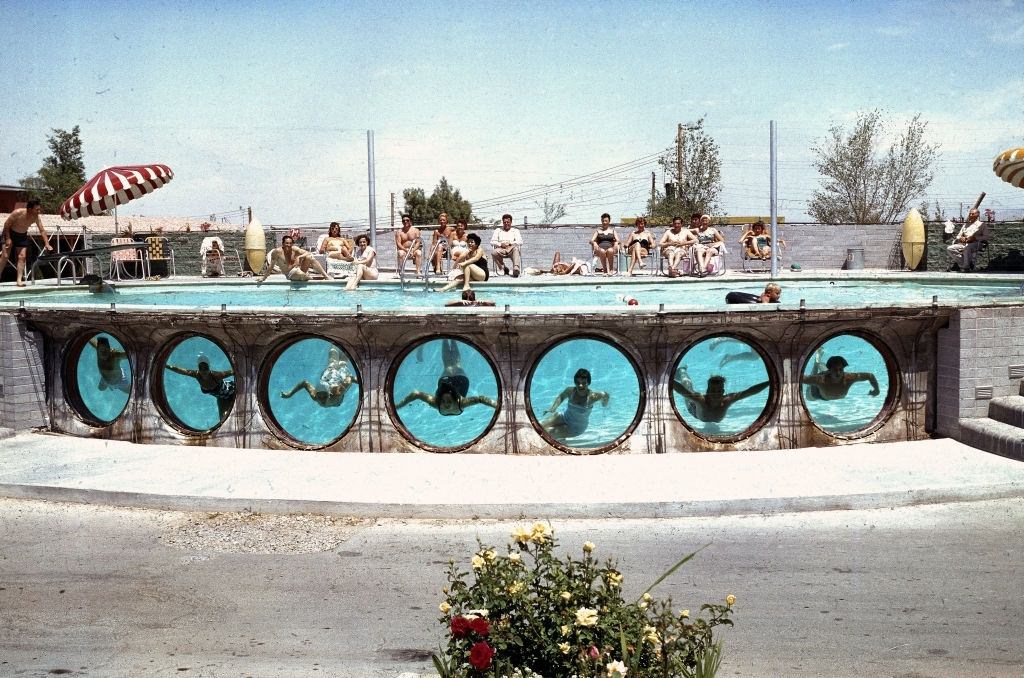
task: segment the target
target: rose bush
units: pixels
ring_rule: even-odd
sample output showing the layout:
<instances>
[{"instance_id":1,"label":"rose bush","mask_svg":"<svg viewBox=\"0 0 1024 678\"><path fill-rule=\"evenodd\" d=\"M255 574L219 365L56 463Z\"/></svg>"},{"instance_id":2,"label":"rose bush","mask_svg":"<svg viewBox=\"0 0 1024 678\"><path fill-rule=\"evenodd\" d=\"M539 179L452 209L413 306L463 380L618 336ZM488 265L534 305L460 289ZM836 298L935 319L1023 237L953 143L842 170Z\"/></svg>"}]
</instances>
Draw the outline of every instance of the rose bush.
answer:
<instances>
[{"instance_id":1,"label":"rose bush","mask_svg":"<svg viewBox=\"0 0 1024 678\"><path fill-rule=\"evenodd\" d=\"M648 592L696 554L689 554L659 578L634 602L622 598L623 577L610 558L601 564L593 554L598 548L589 541L583 544L581 557L556 558L558 543L550 526L538 523L531 528L516 528L503 555L479 542L468 571L451 562L448 567L445 597L439 606L448 641L433 661L442 678L467 678L479 676L503 678L712 678L721 661L721 642L714 638L713 627L732 624L731 615L735 597L729 594L723 604L702 604L700 610L708 616L690 619L690 610L674 611L671 600L657 601Z\"/></svg>"}]
</instances>

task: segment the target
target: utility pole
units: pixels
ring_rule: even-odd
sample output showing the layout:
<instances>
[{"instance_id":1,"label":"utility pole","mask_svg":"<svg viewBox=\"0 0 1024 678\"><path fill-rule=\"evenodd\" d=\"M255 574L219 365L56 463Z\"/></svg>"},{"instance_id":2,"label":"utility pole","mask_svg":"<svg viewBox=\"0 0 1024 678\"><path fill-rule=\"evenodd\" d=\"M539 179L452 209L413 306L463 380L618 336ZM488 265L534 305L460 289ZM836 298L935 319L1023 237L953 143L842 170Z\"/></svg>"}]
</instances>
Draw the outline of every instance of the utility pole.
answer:
<instances>
[{"instance_id":1,"label":"utility pole","mask_svg":"<svg viewBox=\"0 0 1024 678\"><path fill-rule=\"evenodd\" d=\"M679 123L677 129L676 151L677 157L677 179L678 187L677 194L681 194L681 190L683 181L683 155L684 133L684 127L682 123Z\"/></svg>"},{"instance_id":2,"label":"utility pole","mask_svg":"<svg viewBox=\"0 0 1024 678\"><path fill-rule=\"evenodd\" d=\"M771 119L770 124L770 226L771 248L770 278L774 280L778 274L778 254L779 250L777 232L777 180L776 125L775 121Z\"/></svg>"},{"instance_id":3,"label":"utility pole","mask_svg":"<svg viewBox=\"0 0 1024 678\"><path fill-rule=\"evenodd\" d=\"M390 224L392 229L396 228L395 227L395 193L391 191L390 196Z\"/></svg>"},{"instance_id":4,"label":"utility pole","mask_svg":"<svg viewBox=\"0 0 1024 678\"><path fill-rule=\"evenodd\" d=\"M367 130L368 173L369 197L369 207L370 245L376 249L376 223L375 200L375 181L374 158L374 139L372 130Z\"/></svg>"},{"instance_id":5,"label":"utility pole","mask_svg":"<svg viewBox=\"0 0 1024 678\"><path fill-rule=\"evenodd\" d=\"M651 200L649 214L653 221L653 214L656 201L656 173L652 171L651 176Z\"/></svg>"}]
</instances>

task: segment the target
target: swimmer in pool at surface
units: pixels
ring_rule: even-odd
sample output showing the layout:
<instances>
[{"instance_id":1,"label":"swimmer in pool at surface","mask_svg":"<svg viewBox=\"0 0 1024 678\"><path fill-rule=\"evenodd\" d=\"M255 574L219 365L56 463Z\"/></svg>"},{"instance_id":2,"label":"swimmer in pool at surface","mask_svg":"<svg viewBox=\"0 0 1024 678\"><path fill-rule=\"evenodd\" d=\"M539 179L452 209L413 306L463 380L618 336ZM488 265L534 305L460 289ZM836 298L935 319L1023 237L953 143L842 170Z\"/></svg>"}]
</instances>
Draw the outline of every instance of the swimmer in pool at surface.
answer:
<instances>
[{"instance_id":1,"label":"swimmer in pool at surface","mask_svg":"<svg viewBox=\"0 0 1024 678\"><path fill-rule=\"evenodd\" d=\"M434 395L417 390L412 391L396 404L396 410L401 409L415 400L420 400L436 410L443 416L457 416L462 414L465 408L475 405L485 405L496 409L498 405L494 399L486 396L468 396L470 381L463 368L457 340L452 339L442 339L442 374L437 381L437 385Z\"/></svg>"},{"instance_id":2,"label":"swimmer in pool at surface","mask_svg":"<svg viewBox=\"0 0 1024 678\"><path fill-rule=\"evenodd\" d=\"M553 403L544 413L547 417L541 421L541 426L552 436L559 439L578 436L585 432L589 424L589 419L594 403L601 402L604 407L608 406L610 394L590 389L591 375L589 371L581 368L574 374L574 385L566 388L555 398ZM561 412L556 412L563 400L567 401L566 409Z\"/></svg>"},{"instance_id":3,"label":"swimmer in pool at surface","mask_svg":"<svg viewBox=\"0 0 1024 678\"><path fill-rule=\"evenodd\" d=\"M301 390L305 390L311 399L322 407L336 407L341 405L347 392L353 384L357 384L358 380L350 371L340 349L336 347L332 347L329 352L327 365L321 374L320 381L321 388L316 388L307 380L300 381L288 391L284 391L280 393L281 398L290 398Z\"/></svg>"},{"instance_id":4,"label":"swimmer in pool at surface","mask_svg":"<svg viewBox=\"0 0 1024 678\"><path fill-rule=\"evenodd\" d=\"M97 360L97 366L100 376L98 386L99 390L116 389L126 393L130 392L131 382L120 362L128 358L124 351L112 348L107 337L100 336L90 339L88 343L96 350Z\"/></svg>"},{"instance_id":5,"label":"swimmer in pool at surface","mask_svg":"<svg viewBox=\"0 0 1024 678\"><path fill-rule=\"evenodd\" d=\"M166 369L176 373L196 379L202 393L214 396L217 402L220 419L223 420L230 411L235 398L235 381L226 381L227 377L233 376L233 370L211 370L209 358L204 354L200 353L197 357L197 369L194 370L173 365L167 364Z\"/></svg>"},{"instance_id":6,"label":"swimmer in pool at surface","mask_svg":"<svg viewBox=\"0 0 1024 678\"><path fill-rule=\"evenodd\" d=\"M730 393L725 392L725 377L720 375L711 375L707 382L707 390L705 394L700 394L693 389L692 382L684 366L680 366L672 385L673 391L683 397L687 408L691 415L704 422L721 422L725 417L730 406L738 401L756 394L767 388L770 382L765 381L738 392Z\"/></svg>"},{"instance_id":7,"label":"swimmer in pool at surface","mask_svg":"<svg viewBox=\"0 0 1024 678\"><path fill-rule=\"evenodd\" d=\"M853 384L860 381L867 381L872 387L868 395L873 396L881 395L876 377L869 372L846 373L845 369L848 365L848 361L840 355L832 356L822 365L822 352L820 348L815 355L815 360L812 375L801 376L801 383L808 386L806 394L808 400L836 400L844 398Z\"/></svg>"}]
</instances>

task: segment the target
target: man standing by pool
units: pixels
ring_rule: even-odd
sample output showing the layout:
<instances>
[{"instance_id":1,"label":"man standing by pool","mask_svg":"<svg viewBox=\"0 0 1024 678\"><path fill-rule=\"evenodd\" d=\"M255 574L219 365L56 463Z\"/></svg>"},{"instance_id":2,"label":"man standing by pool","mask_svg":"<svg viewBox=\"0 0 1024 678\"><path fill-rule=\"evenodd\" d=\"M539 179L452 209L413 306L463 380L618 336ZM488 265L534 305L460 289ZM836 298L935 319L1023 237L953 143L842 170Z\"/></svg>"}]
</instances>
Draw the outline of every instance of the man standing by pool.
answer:
<instances>
[{"instance_id":1,"label":"man standing by pool","mask_svg":"<svg viewBox=\"0 0 1024 678\"><path fill-rule=\"evenodd\" d=\"M257 280L257 284L263 283L276 267L283 273L289 281L296 282L308 281L310 279L309 270L312 266L324 279L329 277L319 262L308 252L293 245L293 238L289 235L285 235L282 239L282 243L280 247L272 249L268 254L266 272Z\"/></svg>"},{"instance_id":2,"label":"man standing by pool","mask_svg":"<svg viewBox=\"0 0 1024 678\"><path fill-rule=\"evenodd\" d=\"M35 224L43 240L45 251L52 251L41 217L42 208L39 199L30 199L25 207L14 210L5 221L2 233L2 252L0 252L0 273L1 275L11 257L16 256L16 284L20 287L25 286L24 274L29 243L28 230L31 225Z\"/></svg>"},{"instance_id":3,"label":"man standing by pool","mask_svg":"<svg viewBox=\"0 0 1024 678\"><path fill-rule=\"evenodd\" d=\"M503 214L502 219L502 225L494 231L491 239L492 251L492 259L495 265L495 272L501 270L506 276L510 273L503 260L507 257L511 258L513 266L512 277L519 277L521 269L521 247L523 243L520 231L512 226L512 214Z\"/></svg>"},{"instance_id":4,"label":"man standing by pool","mask_svg":"<svg viewBox=\"0 0 1024 678\"><path fill-rule=\"evenodd\" d=\"M974 257L982 242L988 241L988 224L980 219L980 211L976 208L972 208L969 212L967 222L962 228L952 244L947 247L951 260L948 270L970 271L974 269Z\"/></svg>"},{"instance_id":5,"label":"man standing by pool","mask_svg":"<svg viewBox=\"0 0 1024 678\"><path fill-rule=\"evenodd\" d=\"M422 242L419 229L413 226L411 217L408 213L401 216L402 228L395 232L395 240L398 258L399 272L404 268L409 257L413 259L416 272L420 271L422 255Z\"/></svg>"}]
</instances>

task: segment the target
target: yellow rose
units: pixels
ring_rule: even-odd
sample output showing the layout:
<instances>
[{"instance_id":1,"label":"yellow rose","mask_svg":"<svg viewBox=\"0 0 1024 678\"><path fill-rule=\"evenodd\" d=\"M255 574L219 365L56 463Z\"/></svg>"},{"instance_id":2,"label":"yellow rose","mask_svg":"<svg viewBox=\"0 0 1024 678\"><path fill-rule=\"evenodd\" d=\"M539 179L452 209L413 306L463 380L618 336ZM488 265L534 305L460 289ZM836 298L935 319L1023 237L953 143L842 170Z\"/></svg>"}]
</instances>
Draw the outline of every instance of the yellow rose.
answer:
<instances>
[{"instance_id":1,"label":"yellow rose","mask_svg":"<svg viewBox=\"0 0 1024 678\"><path fill-rule=\"evenodd\" d=\"M563 600L568 601L572 598L571 593L567 591L563 591L560 595L560 596Z\"/></svg>"},{"instance_id":2,"label":"yellow rose","mask_svg":"<svg viewBox=\"0 0 1024 678\"><path fill-rule=\"evenodd\" d=\"M596 548L594 543L588 541L583 544L582 548L585 553L591 553Z\"/></svg>"},{"instance_id":3,"label":"yellow rose","mask_svg":"<svg viewBox=\"0 0 1024 678\"><path fill-rule=\"evenodd\" d=\"M727 605L731 607L736 601L736 597L732 594L728 594L730 595L727 595L725 600Z\"/></svg>"},{"instance_id":4,"label":"yellow rose","mask_svg":"<svg viewBox=\"0 0 1024 678\"><path fill-rule=\"evenodd\" d=\"M685 609L680 612L680 617L683 618L688 618L691 612L687 609Z\"/></svg>"},{"instance_id":5,"label":"yellow rose","mask_svg":"<svg viewBox=\"0 0 1024 678\"><path fill-rule=\"evenodd\" d=\"M597 625L598 617L597 610L590 608L579 608L575 614L577 626L590 627Z\"/></svg>"},{"instance_id":6,"label":"yellow rose","mask_svg":"<svg viewBox=\"0 0 1024 678\"><path fill-rule=\"evenodd\" d=\"M607 574L607 578L609 586L617 587L621 584L622 580L622 576L620 573L613 571L609 571Z\"/></svg>"},{"instance_id":7,"label":"yellow rose","mask_svg":"<svg viewBox=\"0 0 1024 678\"><path fill-rule=\"evenodd\" d=\"M649 604L645 601L640 601L638 604L639 609L647 609L648 605Z\"/></svg>"},{"instance_id":8,"label":"yellow rose","mask_svg":"<svg viewBox=\"0 0 1024 678\"><path fill-rule=\"evenodd\" d=\"M516 594L524 590L525 586L521 581L515 581L508 589L509 594Z\"/></svg>"},{"instance_id":9,"label":"yellow rose","mask_svg":"<svg viewBox=\"0 0 1024 678\"><path fill-rule=\"evenodd\" d=\"M531 533L530 540L538 544L542 543L551 536L552 532L550 527L538 522L533 525Z\"/></svg>"},{"instance_id":10,"label":"yellow rose","mask_svg":"<svg viewBox=\"0 0 1024 678\"><path fill-rule=\"evenodd\" d=\"M450 612L451 608L450 604L446 601L444 601L439 605L439 609L443 614L447 614Z\"/></svg>"},{"instance_id":11,"label":"yellow rose","mask_svg":"<svg viewBox=\"0 0 1024 678\"><path fill-rule=\"evenodd\" d=\"M660 640L657 631L653 626L647 626L644 628L645 640L653 645L659 644Z\"/></svg>"},{"instance_id":12,"label":"yellow rose","mask_svg":"<svg viewBox=\"0 0 1024 678\"><path fill-rule=\"evenodd\" d=\"M480 569L485 566L485 562L483 558L478 554L472 557L471 562L473 569Z\"/></svg>"},{"instance_id":13,"label":"yellow rose","mask_svg":"<svg viewBox=\"0 0 1024 678\"><path fill-rule=\"evenodd\" d=\"M567 654L571 651L571 647L569 643L563 643L558 644L559 649L563 654Z\"/></svg>"},{"instance_id":14,"label":"yellow rose","mask_svg":"<svg viewBox=\"0 0 1024 678\"><path fill-rule=\"evenodd\" d=\"M520 562L521 560L521 556L517 553L512 553L508 555L508 559L511 561L516 562Z\"/></svg>"},{"instance_id":15,"label":"yellow rose","mask_svg":"<svg viewBox=\"0 0 1024 678\"><path fill-rule=\"evenodd\" d=\"M646 602L650 602L652 600L652 596L648 593L644 593L642 597L642 600Z\"/></svg>"},{"instance_id":16,"label":"yellow rose","mask_svg":"<svg viewBox=\"0 0 1024 678\"><path fill-rule=\"evenodd\" d=\"M530 541L532 535L531 531L525 528L520 527L515 529L511 535L514 541L521 544L524 544Z\"/></svg>"},{"instance_id":17,"label":"yellow rose","mask_svg":"<svg viewBox=\"0 0 1024 678\"><path fill-rule=\"evenodd\" d=\"M561 635L564 636L568 636L571 631L571 627L567 625L563 625L560 627Z\"/></svg>"},{"instance_id":18,"label":"yellow rose","mask_svg":"<svg viewBox=\"0 0 1024 678\"><path fill-rule=\"evenodd\" d=\"M623 662L616 660L606 664L606 670L609 678L624 678L627 673L627 669Z\"/></svg>"},{"instance_id":19,"label":"yellow rose","mask_svg":"<svg viewBox=\"0 0 1024 678\"><path fill-rule=\"evenodd\" d=\"M483 557L489 562L493 562L496 557L496 551L489 549L483 552Z\"/></svg>"}]
</instances>

